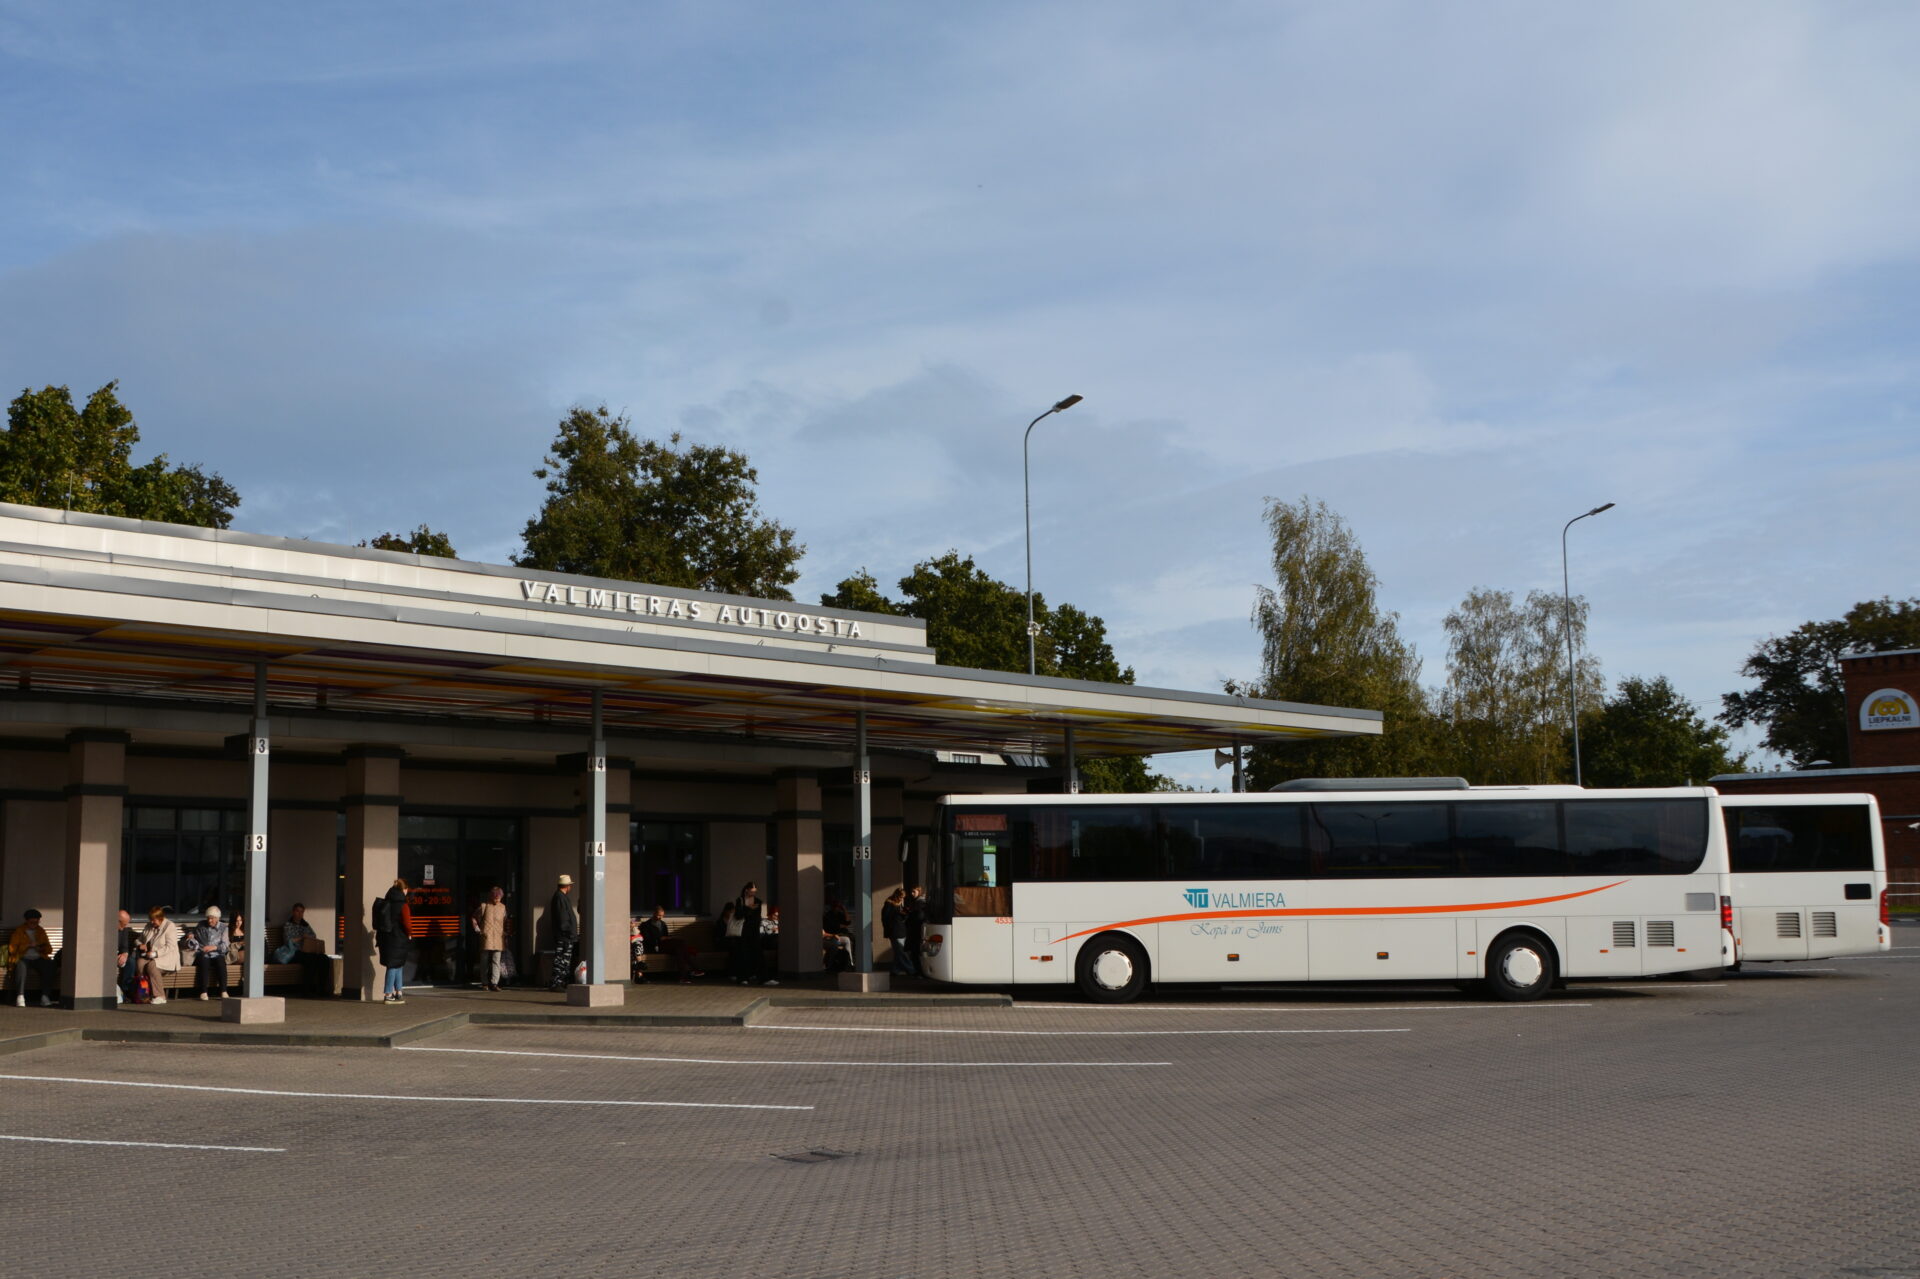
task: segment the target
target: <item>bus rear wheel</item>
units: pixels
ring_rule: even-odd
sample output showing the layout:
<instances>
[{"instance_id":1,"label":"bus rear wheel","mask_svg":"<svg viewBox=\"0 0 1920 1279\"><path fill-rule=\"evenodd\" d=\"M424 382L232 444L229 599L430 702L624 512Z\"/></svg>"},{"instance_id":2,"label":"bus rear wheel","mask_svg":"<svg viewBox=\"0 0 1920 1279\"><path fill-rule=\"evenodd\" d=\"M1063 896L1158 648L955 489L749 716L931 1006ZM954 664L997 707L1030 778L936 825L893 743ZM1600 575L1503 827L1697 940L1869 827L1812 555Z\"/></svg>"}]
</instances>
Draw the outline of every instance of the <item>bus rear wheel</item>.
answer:
<instances>
[{"instance_id":1,"label":"bus rear wheel","mask_svg":"<svg viewBox=\"0 0 1920 1279\"><path fill-rule=\"evenodd\" d=\"M1143 993L1148 983L1148 960L1137 942L1122 934L1107 934L1093 939L1082 947L1077 964L1077 986L1089 1002L1111 1004L1132 1002Z\"/></svg>"},{"instance_id":2,"label":"bus rear wheel","mask_svg":"<svg viewBox=\"0 0 1920 1279\"><path fill-rule=\"evenodd\" d=\"M1553 987L1556 976L1556 964L1551 947L1541 938L1529 933L1510 933L1497 940L1488 955L1484 989L1493 999L1509 1002L1525 1002L1540 999Z\"/></svg>"}]
</instances>

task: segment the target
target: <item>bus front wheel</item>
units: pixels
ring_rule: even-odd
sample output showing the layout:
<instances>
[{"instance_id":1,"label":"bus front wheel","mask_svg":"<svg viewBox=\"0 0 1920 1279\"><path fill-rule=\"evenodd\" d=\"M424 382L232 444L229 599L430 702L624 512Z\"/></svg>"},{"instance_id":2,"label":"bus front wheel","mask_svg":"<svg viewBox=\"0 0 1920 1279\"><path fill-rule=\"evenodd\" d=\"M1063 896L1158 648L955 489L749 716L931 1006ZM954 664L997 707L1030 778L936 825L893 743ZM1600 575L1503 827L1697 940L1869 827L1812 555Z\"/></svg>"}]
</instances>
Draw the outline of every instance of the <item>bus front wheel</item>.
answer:
<instances>
[{"instance_id":1,"label":"bus front wheel","mask_svg":"<svg viewBox=\"0 0 1920 1279\"><path fill-rule=\"evenodd\" d=\"M1084 997L1091 1002L1114 1004L1131 1002L1143 993L1148 983L1148 961L1137 942L1122 934L1108 934L1093 939L1083 946L1077 962L1077 984Z\"/></svg>"},{"instance_id":2,"label":"bus front wheel","mask_svg":"<svg viewBox=\"0 0 1920 1279\"><path fill-rule=\"evenodd\" d=\"M1551 947L1541 937L1528 933L1510 933L1498 939L1488 954L1485 989L1494 999L1510 1002L1539 1000L1553 986L1556 975L1556 965Z\"/></svg>"}]
</instances>

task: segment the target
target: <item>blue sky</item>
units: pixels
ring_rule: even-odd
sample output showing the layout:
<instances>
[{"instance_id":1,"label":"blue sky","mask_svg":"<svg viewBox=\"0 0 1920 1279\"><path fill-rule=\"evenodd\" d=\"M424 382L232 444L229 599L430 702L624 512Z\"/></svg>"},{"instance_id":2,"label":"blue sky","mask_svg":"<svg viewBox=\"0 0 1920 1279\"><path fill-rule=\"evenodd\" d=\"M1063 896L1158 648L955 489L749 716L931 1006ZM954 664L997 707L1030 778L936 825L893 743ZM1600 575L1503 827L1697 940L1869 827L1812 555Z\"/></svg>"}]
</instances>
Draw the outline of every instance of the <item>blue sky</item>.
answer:
<instances>
[{"instance_id":1,"label":"blue sky","mask_svg":"<svg viewBox=\"0 0 1920 1279\"><path fill-rule=\"evenodd\" d=\"M1445 673L1441 619L1472 587L1558 588L1560 524L1604 500L1619 507L1575 528L1574 586L1592 600L1592 645L1609 675L1664 673L1710 710L1756 641L1873 596L1920 594L1920 217L1920 9L1908 4L807 4L121 6L0 2L0 378L10 388L119 380L151 446L222 471L244 494L237 527L345 542L427 521L474 559L504 560L541 495L531 471L568 406L607 402L641 429L742 448L760 469L762 506L805 541L803 599L864 565L886 582L952 546L1008 581L1022 578L1020 430L1066 393L1087 396L1033 438L1036 587L1101 614L1140 682L1204 690L1258 669L1251 594L1267 577L1261 499L1320 496L1350 519L1435 682ZM1191 758L1167 765L1195 782L1215 775Z\"/></svg>"}]
</instances>

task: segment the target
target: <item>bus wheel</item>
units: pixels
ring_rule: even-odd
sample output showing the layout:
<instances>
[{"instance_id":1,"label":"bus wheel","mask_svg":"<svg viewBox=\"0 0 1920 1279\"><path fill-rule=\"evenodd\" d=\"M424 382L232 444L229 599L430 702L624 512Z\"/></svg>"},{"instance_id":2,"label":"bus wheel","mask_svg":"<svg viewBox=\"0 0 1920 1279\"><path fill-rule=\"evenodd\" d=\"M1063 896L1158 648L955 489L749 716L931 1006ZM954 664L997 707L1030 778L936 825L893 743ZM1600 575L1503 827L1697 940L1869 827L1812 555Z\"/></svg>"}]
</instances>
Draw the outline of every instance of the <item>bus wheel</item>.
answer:
<instances>
[{"instance_id":1,"label":"bus wheel","mask_svg":"<svg viewBox=\"0 0 1920 1279\"><path fill-rule=\"evenodd\" d=\"M1557 974L1552 948L1538 936L1528 933L1510 933L1497 940L1487 956L1486 991L1493 999L1510 1002L1539 1000L1553 985Z\"/></svg>"},{"instance_id":2,"label":"bus wheel","mask_svg":"<svg viewBox=\"0 0 1920 1279\"><path fill-rule=\"evenodd\" d=\"M1148 966L1146 957L1137 943L1124 934L1106 934L1091 940L1082 948L1077 965L1077 985L1087 1001L1098 1003L1125 1003L1133 1001L1143 993L1148 983Z\"/></svg>"}]
</instances>

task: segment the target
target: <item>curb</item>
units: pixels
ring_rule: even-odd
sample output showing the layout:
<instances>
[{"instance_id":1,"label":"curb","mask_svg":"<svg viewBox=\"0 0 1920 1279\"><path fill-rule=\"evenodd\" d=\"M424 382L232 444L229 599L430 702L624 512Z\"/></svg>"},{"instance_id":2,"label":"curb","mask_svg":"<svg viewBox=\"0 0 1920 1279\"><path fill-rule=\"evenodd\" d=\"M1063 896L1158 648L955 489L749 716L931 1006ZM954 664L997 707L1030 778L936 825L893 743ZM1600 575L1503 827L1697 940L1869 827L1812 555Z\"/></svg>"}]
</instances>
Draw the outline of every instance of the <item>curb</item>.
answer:
<instances>
[{"instance_id":1,"label":"curb","mask_svg":"<svg viewBox=\"0 0 1920 1279\"><path fill-rule=\"evenodd\" d=\"M84 1037L81 1028L66 1028L58 1030L43 1032L0 1040L0 1056L6 1056L80 1041Z\"/></svg>"}]
</instances>

